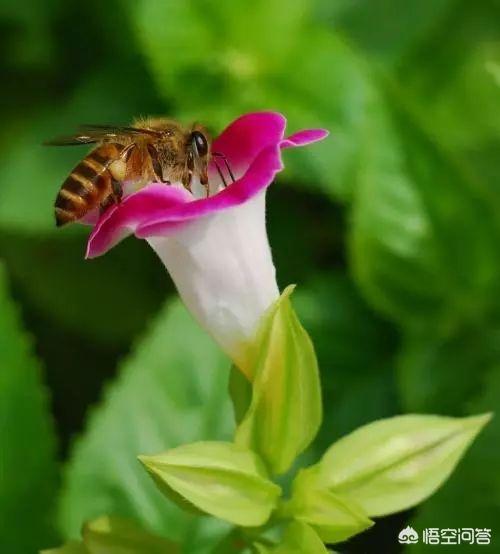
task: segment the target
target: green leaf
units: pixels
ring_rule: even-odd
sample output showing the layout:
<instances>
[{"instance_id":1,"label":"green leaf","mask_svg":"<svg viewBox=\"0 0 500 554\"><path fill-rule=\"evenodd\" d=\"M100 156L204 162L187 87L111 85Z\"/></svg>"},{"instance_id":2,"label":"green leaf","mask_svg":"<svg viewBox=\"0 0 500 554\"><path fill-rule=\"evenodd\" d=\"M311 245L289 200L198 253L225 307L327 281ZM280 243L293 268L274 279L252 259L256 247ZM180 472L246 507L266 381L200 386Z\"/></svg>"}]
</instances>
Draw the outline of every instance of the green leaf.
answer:
<instances>
[{"instance_id":1,"label":"green leaf","mask_svg":"<svg viewBox=\"0 0 500 554\"><path fill-rule=\"evenodd\" d=\"M458 101L452 121L429 115L428 105L430 97L445 108L455 102L453 86L445 78L452 80L460 70L461 58L469 53L477 57L476 49L470 49L461 33L452 33L459 46L452 54L459 60L442 59L434 54L442 43L442 29L433 33L433 40L414 66L406 61L402 73L378 73L368 64L361 64L360 71L371 85L371 102L366 107L358 135L357 163L353 191L352 229L349 244L354 274L363 292L372 305L406 327L428 327L430 322L448 328L464 320L477 320L498 297L500 266L497 254L499 230L500 199L497 191L498 171L492 166L493 176L489 181L480 158L475 175L465 163L455 143L446 138L446 131L456 123L463 129L462 137L469 137L479 118L463 117L471 112L466 103ZM498 109L479 109L494 129L499 113ZM462 19L471 45L476 14ZM420 69L426 67L429 57L437 61L431 75L421 75ZM479 79L466 78L468 93L462 98L478 98L471 90ZM418 96L406 83L414 71L415 84L423 93ZM460 6L446 28L455 28ZM471 156L477 155L477 140L469 145ZM490 35L484 14L480 18L485 25L484 34ZM470 12L488 11L470 6ZM490 21L497 11L491 8ZM446 45L442 52L451 55ZM369 10L365 9L362 16L368 16ZM361 57L358 51L351 56ZM448 94L440 94L449 87Z\"/></svg>"},{"instance_id":2,"label":"green leaf","mask_svg":"<svg viewBox=\"0 0 500 554\"><path fill-rule=\"evenodd\" d=\"M305 553L312 554L327 554L328 551L319 537L312 527L300 521L294 521L286 528L281 542L277 547L270 550L273 554L301 554Z\"/></svg>"},{"instance_id":3,"label":"green leaf","mask_svg":"<svg viewBox=\"0 0 500 554\"><path fill-rule=\"evenodd\" d=\"M298 554L306 552L310 554L319 554L328 552L315 531L309 525L296 521L290 524L285 531L281 544L272 551L276 554Z\"/></svg>"},{"instance_id":4,"label":"green leaf","mask_svg":"<svg viewBox=\"0 0 500 554\"><path fill-rule=\"evenodd\" d=\"M280 487L269 481L262 463L254 453L233 443L215 442L200 442L192 444L184 445L155 456L140 456L141 461L157 483L161 491L166 486L204 512L241 526L256 526L264 524L268 519L281 492Z\"/></svg>"},{"instance_id":5,"label":"green leaf","mask_svg":"<svg viewBox=\"0 0 500 554\"><path fill-rule=\"evenodd\" d=\"M245 415L250 405L252 396L252 385L239 369L233 365L231 369L229 380L229 391L231 398L236 422L240 423Z\"/></svg>"},{"instance_id":6,"label":"green leaf","mask_svg":"<svg viewBox=\"0 0 500 554\"><path fill-rule=\"evenodd\" d=\"M0 551L12 554L23 554L48 545L53 539L53 506L57 488L57 469L54 434L47 395L42 381L40 365L34 357L31 341L26 337L16 308L9 297L5 272L0 264L0 478Z\"/></svg>"},{"instance_id":7,"label":"green leaf","mask_svg":"<svg viewBox=\"0 0 500 554\"><path fill-rule=\"evenodd\" d=\"M405 100L404 93L393 85L388 85L393 113L385 115L390 147L386 143L386 136L379 133L379 141L368 153L361 173L353 215L354 224L350 246L356 277L365 294L376 307L405 326L428 326L429 321L445 326L450 326L461 320L481 317L487 304L496 299L500 266L496 253L498 230L497 214L500 205L491 192L471 177L448 152L435 142L425 122ZM404 142L396 137L404 128Z\"/></svg>"},{"instance_id":8,"label":"green leaf","mask_svg":"<svg viewBox=\"0 0 500 554\"><path fill-rule=\"evenodd\" d=\"M309 468L299 471L293 483L292 499L283 508L284 515L292 517L313 527L323 541L330 543L340 542L360 533L369 528L374 524L359 505L354 500L332 492L322 485L317 484L316 468Z\"/></svg>"},{"instance_id":9,"label":"green leaf","mask_svg":"<svg viewBox=\"0 0 500 554\"><path fill-rule=\"evenodd\" d=\"M42 551L41 554L167 554L180 552L174 543L147 532L130 520L114 517L102 516L85 524L82 530L83 542L71 541L59 548Z\"/></svg>"},{"instance_id":10,"label":"green leaf","mask_svg":"<svg viewBox=\"0 0 500 554\"><path fill-rule=\"evenodd\" d=\"M436 491L450 475L470 444L492 416L486 415L463 418L455 418L425 415L405 415L377 421L362 427L331 446L318 464L304 471L306 481L310 488L329 491L356 502L371 517L381 516L401 511L416 505Z\"/></svg>"},{"instance_id":11,"label":"green leaf","mask_svg":"<svg viewBox=\"0 0 500 554\"><path fill-rule=\"evenodd\" d=\"M400 389L400 395L405 411L430 413L438 411L451 415L465 415L466 411L466 403L480 392L485 371L497 361L500 347L498 328L491 328L485 321L473 325L464 325L450 332L435 333L425 329L408 332L404 338L401 351L398 357L398 377Z\"/></svg>"},{"instance_id":12,"label":"green leaf","mask_svg":"<svg viewBox=\"0 0 500 554\"><path fill-rule=\"evenodd\" d=\"M497 142L500 129L500 107L498 103L498 81L495 77L494 66L500 59L500 32L496 21L500 15L499 2L475 2L471 3L455 2L454 8L448 11L440 26L436 27L398 69L398 77L405 86L407 93L422 109L438 134L439 139L446 143L464 161L473 161L479 152L491 142ZM442 29L455 29L447 41L442 42ZM478 176L485 170L478 164Z\"/></svg>"},{"instance_id":13,"label":"green leaf","mask_svg":"<svg viewBox=\"0 0 500 554\"><path fill-rule=\"evenodd\" d=\"M145 531L132 521L114 517L103 516L84 525L82 532L84 544L88 550L89 554L166 554L180 552L175 544L165 539L153 535Z\"/></svg>"},{"instance_id":14,"label":"green leaf","mask_svg":"<svg viewBox=\"0 0 500 554\"><path fill-rule=\"evenodd\" d=\"M316 356L311 340L300 323L292 307L289 297L293 289L289 286L264 318L256 340L249 355L254 376L252 401L249 409L236 433L235 441L252 449L260 455L274 474L284 473L288 469L295 459L310 443L314 438L320 425L322 416L321 393Z\"/></svg>"},{"instance_id":15,"label":"green leaf","mask_svg":"<svg viewBox=\"0 0 500 554\"><path fill-rule=\"evenodd\" d=\"M90 417L87 430L76 443L68 466L59 514L60 525L66 536L77 537L82 523L104 513L108 513L131 518L158 534L183 544L187 552L195 552L198 544L208 544L217 539L220 526L211 521L196 520L168 502L154 487L136 458L140 454L150 454L191 441L229 438L232 418L227 395L227 360L211 340L194 322L183 307L177 302L165 308L160 314L150 332L139 345L134 353L124 364L119 378L107 392L101 405Z\"/></svg>"},{"instance_id":16,"label":"green leaf","mask_svg":"<svg viewBox=\"0 0 500 554\"><path fill-rule=\"evenodd\" d=\"M379 107L372 115L366 131L364 158L359 173L352 215L353 221L349 246L354 275L362 291L373 305L384 313L404 324L413 321L435 316L442 308L443 298L447 293L441 279L438 253L436 249L436 234L417 183L406 165L405 155L397 133L381 98ZM377 142L372 141L377 136Z\"/></svg>"},{"instance_id":17,"label":"green leaf","mask_svg":"<svg viewBox=\"0 0 500 554\"><path fill-rule=\"evenodd\" d=\"M493 530L493 541L495 541L495 531L500 520L500 480L498 472L500 465L500 419L497 414L480 435L470 452L460 464L446 485L420 507L410 524L417 530L430 527L451 528L489 528ZM470 411L498 410L500 403L500 367L497 363L486 375L483 381L484 390L469 406ZM455 552L462 553L470 552L472 547L467 544L453 546ZM428 552L427 546L420 543L411 547L411 552Z\"/></svg>"},{"instance_id":18,"label":"green leaf","mask_svg":"<svg viewBox=\"0 0 500 554\"><path fill-rule=\"evenodd\" d=\"M90 554L89 550L85 546L82 542L70 541L64 545L57 548L40 551L40 554Z\"/></svg>"}]
</instances>

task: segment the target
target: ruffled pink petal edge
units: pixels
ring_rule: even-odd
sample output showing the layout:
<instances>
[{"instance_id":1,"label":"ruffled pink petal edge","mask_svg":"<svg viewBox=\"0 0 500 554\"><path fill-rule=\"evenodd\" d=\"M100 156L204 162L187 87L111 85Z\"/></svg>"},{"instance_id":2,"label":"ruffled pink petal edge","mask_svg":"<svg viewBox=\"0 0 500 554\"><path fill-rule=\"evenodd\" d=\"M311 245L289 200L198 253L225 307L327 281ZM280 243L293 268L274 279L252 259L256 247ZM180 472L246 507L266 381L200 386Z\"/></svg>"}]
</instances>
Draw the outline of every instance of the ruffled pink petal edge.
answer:
<instances>
[{"instance_id":1,"label":"ruffled pink petal edge","mask_svg":"<svg viewBox=\"0 0 500 554\"><path fill-rule=\"evenodd\" d=\"M139 238L145 238L168 235L195 219L242 204L270 185L277 173L283 169L280 150L284 148L302 146L321 140L327 136L328 132L322 129L303 130L294 134L287 138L283 138L286 121L281 114L273 112L261 112L242 116L230 125L213 143L213 150L224 153L232 164L242 169L247 168L242 177L218 193L208 198L193 200L191 195L185 189L158 183L153 183L124 198L120 205L113 206L99 219L88 240L86 258L93 258L103 254L130 234L134 234Z\"/></svg>"}]
</instances>

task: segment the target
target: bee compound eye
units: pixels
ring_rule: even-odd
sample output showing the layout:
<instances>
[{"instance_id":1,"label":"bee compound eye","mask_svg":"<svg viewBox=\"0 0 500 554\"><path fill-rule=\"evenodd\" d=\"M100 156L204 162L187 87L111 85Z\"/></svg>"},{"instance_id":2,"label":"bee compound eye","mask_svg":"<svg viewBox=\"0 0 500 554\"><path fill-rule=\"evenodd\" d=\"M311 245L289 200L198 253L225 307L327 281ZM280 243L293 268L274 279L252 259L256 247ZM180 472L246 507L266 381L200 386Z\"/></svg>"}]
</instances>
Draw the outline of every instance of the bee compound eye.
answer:
<instances>
[{"instance_id":1,"label":"bee compound eye","mask_svg":"<svg viewBox=\"0 0 500 554\"><path fill-rule=\"evenodd\" d=\"M208 143L206 138L202 132L198 131L193 131L191 134L191 140L196 149L199 156L206 156L208 152Z\"/></svg>"}]
</instances>

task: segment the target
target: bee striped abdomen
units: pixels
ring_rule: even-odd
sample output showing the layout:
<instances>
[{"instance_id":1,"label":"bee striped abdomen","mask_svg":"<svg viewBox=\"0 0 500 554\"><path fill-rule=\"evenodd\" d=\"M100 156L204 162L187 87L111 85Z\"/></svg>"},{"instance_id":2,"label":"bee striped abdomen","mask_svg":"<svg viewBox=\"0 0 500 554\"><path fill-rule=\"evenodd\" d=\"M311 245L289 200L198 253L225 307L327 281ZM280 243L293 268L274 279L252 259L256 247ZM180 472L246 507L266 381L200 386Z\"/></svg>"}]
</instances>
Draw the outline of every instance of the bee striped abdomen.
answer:
<instances>
[{"instance_id":1,"label":"bee striped abdomen","mask_svg":"<svg viewBox=\"0 0 500 554\"><path fill-rule=\"evenodd\" d=\"M112 176L108 168L111 162L117 159L124 147L122 144L104 143L95 149L78 164L64 182L55 201L55 211L56 225L60 226L81 219L86 214L100 205L112 192Z\"/></svg>"}]
</instances>

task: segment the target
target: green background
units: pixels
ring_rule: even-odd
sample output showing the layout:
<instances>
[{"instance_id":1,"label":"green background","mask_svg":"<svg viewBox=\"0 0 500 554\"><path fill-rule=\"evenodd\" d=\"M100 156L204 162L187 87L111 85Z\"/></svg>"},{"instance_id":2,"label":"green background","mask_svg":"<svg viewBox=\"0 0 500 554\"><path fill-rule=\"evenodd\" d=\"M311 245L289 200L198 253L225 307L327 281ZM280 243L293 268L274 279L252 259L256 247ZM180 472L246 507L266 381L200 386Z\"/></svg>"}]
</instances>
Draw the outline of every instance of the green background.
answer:
<instances>
[{"instance_id":1,"label":"green background","mask_svg":"<svg viewBox=\"0 0 500 554\"><path fill-rule=\"evenodd\" d=\"M172 283L146 244L131 238L100 259L83 261L87 228L55 229L52 205L59 186L86 149L48 149L40 143L84 123L126 123L139 114L168 114L184 121L201 120L218 132L238 114L272 108L287 115L289 131L318 126L330 129L331 137L317 146L285 154L286 170L268 192L268 226L280 287L297 282L294 303L317 348L324 390L325 418L321 433L307 456L314 460L337 437L372 419L408 412L463 415L497 409L500 401L500 8L499 0L376 0L134 1L1 0L0 7L1 85L0 90L0 255L3 266L0 283L0 552L27 554L77 535L83 520L105 513L134 517L146 527L184 543L188 552L200 552L223 530L220 524L182 514L156 491L135 460L136 453L150 454L191 440L229 438L233 423L226 392L228 361L177 303ZM342 552L399 552L397 533L410 522L420 533L424 527L490 527L493 531L492 553L500 548L500 422L495 419L479 438L448 483L417 510L380 520L374 529L336 549ZM472 551L468 546L455 546L453 552Z\"/></svg>"}]
</instances>

